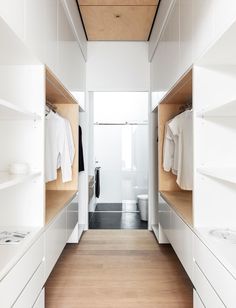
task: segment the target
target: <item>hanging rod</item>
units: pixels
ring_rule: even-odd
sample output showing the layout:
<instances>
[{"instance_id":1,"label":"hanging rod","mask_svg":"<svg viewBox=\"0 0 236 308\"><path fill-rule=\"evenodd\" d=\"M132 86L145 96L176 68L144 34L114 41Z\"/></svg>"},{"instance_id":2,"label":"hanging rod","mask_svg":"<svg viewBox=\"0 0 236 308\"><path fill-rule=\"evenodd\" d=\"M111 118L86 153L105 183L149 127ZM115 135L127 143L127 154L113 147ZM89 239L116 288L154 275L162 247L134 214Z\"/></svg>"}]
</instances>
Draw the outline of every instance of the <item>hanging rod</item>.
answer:
<instances>
[{"instance_id":1,"label":"hanging rod","mask_svg":"<svg viewBox=\"0 0 236 308\"><path fill-rule=\"evenodd\" d=\"M139 123L131 123L127 122L119 123L103 123L95 122L94 125L148 125L148 122L144 123L145 122Z\"/></svg>"}]
</instances>

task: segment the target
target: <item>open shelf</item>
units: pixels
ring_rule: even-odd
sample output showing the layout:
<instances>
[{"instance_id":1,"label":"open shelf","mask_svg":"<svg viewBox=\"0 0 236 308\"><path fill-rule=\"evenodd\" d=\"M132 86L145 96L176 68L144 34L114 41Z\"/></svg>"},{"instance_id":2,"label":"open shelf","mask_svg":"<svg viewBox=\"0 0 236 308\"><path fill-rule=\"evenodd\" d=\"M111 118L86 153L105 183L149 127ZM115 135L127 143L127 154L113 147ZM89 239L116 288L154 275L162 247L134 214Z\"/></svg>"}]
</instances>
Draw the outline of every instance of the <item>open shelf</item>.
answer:
<instances>
[{"instance_id":1,"label":"open shelf","mask_svg":"<svg viewBox=\"0 0 236 308\"><path fill-rule=\"evenodd\" d=\"M65 88L65 87L59 80L51 71L47 66L46 68L46 97L49 102L56 104L78 104L78 102L68 89Z\"/></svg>"},{"instance_id":2,"label":"open shelf","mask_svg":"<svg viewBox=\"0 0 236 308\"><path fill-rule=\"evenodd\" d=\"M3 189L7 188L23 183L32 179L40 175L42 173L40 172L32 172L28 174L22 175L16 175L10 174L7 172L0 172L0 190Z\"/></svg>"},{"instance_id":3,"label":"open shelf","mask_svg":"<svg viewBox=\"0 0 236 308\"><path fill-rule=\"evenodd\" d=\"M197 171L204 175L212 177L225 181L236 184L236 167L231 167L219 168L215 167L217 168L198 168Z\"/></svg>"},{"instance_id":4,"label":"open shelf","mask_svg":"<svg viewBox=\"0 0 236 308\"><path fill-rule=\"evenodd\" d=\"M77 190L46 190L46 206L45 223L46 225L50 223L57 214L73 200L77 193Z\"/></svg>"},{"instance_id":5,"label":"open shelf","mask_svg":"<svg viewBox=\"0 0 236 308\"><path fill-rule=\"evenodd\" d=\"M236 117L236 100L232 100L232 101L214 108L209 108L209 109L204 111L204 110L198 114L198 116L206 118L215 117Z\"/></svg>"},{"instance_id":6,"label":"open shelf","mask_svg":"<svg viewBox=\"0 0 236 308\"><path fill-rule=\"evenodd\" d=\"M179 191L175 192L165 191L161 191L161 196L178 214L186 223L192 227L193 225L192 200L192 192L190 191Z\"/></svg>"},{"instance_id":7,"label":"open shelf","mask_svg":"<svg viewBox=\"0 0 236 308\"><path fill-rule=\"evenodd\" d=\"M34 113L32 113L20 108L17 106L9 102L2 99L0 99L0 120L36 120L40 119L40 116Z\"/></svg>"}]
</instances>

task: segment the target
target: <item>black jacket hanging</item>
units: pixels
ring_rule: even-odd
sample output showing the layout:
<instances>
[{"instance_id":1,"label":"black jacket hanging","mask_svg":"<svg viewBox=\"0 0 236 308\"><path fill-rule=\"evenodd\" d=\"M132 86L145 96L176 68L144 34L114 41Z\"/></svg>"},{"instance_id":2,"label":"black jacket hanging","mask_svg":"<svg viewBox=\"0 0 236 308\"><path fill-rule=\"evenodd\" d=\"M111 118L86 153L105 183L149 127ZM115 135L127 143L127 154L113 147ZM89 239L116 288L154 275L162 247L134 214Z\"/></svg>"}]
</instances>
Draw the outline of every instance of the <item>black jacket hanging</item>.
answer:
<instances>
[{"instance_id":1,"label":"black jacket hanging","mask_svg":"<svg viewBox=\"0 0 236 308\"><path fill-rule=\"evenodd\" d=\"M80 125L79 128L79 172L80 172L85 170L84 165L83 147L82 142L82 130Z\"/></svg>"},{"instance_id":2,"label":"black jacket hanging","mask_svg":"<svg viewBox=\"0 0 236 308\"><path fill-rule=\"evenodd\" d=\"M100 167L96 167L95 170L95 194L96 198L99 198L100 194Z\"/></svg>"}]
</instances>

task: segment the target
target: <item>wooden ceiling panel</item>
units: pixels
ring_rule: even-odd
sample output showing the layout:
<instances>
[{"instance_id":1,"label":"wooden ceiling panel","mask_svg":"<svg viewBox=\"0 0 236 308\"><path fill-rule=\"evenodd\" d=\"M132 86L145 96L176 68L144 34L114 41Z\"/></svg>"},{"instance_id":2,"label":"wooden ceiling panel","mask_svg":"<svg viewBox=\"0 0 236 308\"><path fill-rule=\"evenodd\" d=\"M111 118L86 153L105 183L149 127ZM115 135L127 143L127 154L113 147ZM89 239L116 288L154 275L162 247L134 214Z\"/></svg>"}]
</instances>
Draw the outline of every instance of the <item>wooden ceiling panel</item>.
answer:
<instances>
[{"instance_id":1,"label":"wooden ceiling panel","mask_svg":"<svg viewBox=\"0 0 236 308\"><path fill-rule=\"evenodd\" d=\"M103 41L144 41L148 40L148 39L157 8L157 5L143 6L136 6L138 5L130 6L86 6L80 5L80 9L86 31L88 40Z\"/></svg>"},{"instance_id":2,"label":"wooden ceiling panel","mask_svg":"<svg viewBox=\"0 0 236 308\"><path fill-rule=\"evenodd\" d=\"M159 0L78 0L78 4L81 5L95 5L100 6L100 5L104 6L104 5L108 6L116 5L120 6L124 5L127 6L138 5L140 6L145 5L143 6L150 5L158 5Z\"/></svg>"}]
</instances>

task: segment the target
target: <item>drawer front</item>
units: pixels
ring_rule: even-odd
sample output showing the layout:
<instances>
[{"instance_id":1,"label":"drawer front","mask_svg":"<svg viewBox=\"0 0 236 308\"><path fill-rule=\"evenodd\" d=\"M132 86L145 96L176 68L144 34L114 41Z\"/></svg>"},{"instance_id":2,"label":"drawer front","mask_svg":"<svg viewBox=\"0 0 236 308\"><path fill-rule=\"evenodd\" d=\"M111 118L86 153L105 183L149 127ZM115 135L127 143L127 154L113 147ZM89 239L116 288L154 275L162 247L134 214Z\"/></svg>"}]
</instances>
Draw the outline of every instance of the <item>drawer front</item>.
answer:
<instances>
[{"instance_id":1,"label":"drawer front","mask_svg":"<svg viewBox=\"0 0 236 308\"><path fill-rule=\"evenodd\" d=\"M219 295L222 300L228 308L235 308L236 298L236 292L235 294L236 286L236 281L233 277L223 266L211 252L199 239L200 238L195 237L194 244L194 257L196 262L209 281L210 283Z\"/></svg>"},{"instance_id":2,"label":"drawer front","mask_svg":"<svg viewBox=\"0 0 236 308\"><path fill-rule=\"evenodd\" d=\"M177 255L186 271L192 281L193 275L193 232L174 211L172 211L171 218L171 227L169 239Z\"/></svg>"},{"instance_id":3,"label":"drawer front","mask_svg":"<svg viewBox=\"0 0 236 308\"><path fill-rule=\"evenodd\" d=\"M34 308L45 308L45 290L43 289L40 294L33 307Z\"/></svg>"},{"instance_id":4,"label":"drawer front","mask_svg":"<svg viewBox=\"0 0 236 308\"><path fill-rule=\"evenodd\" d=\"M225 306L212 287L195 262L194 267L194 284L197 292L202 300L205 307L208 308L225 308Z\"/></svg>"},{"instance_id":5,"label":"drawer front","mask_svg":"<svg viewBox=\"0 0 236 308\"><path fill-rule=\"evenodd\" d=\"M73 202L67 206L68 211L77 211L78 213L78 203L77 202Z\"/></svg>"},{"instance_id":6,"label":"drawer front","mask_svg":"<svg viewBox=\"0 0 236 308\"><path fill-rule=\"evenodd\" d=\"M159 216L160 224L164 232L168 239L169 239L170 228L171 210L169 206L165 203L160 203L159 206Z\"/></svg>"},{"instance_id":7,"label":"drawer front","mask_svg":"<svg viewBox=\"0 0 236 308\"><path fill-rule=\"evenodd\" d=\"M43 243L43 236L41 236L29 249L19 261L12 269L7 275L0 283L0 289L1 307L11 307L18 297L41 263L43 259L44 250Z\"/></svg>"},{"instance_id":8,"label":"drawer front","mask_svg":"<svg viewBox=\"0 0 236 308\"><path fill-rule=\"evenodd\" d=\"M68 211L67 214L67 239L69 238L76 225L78 222L78 212L74 212Z\"/></svg>"},{"instance_id":9,"label":"drawer front","mask_svg":"<svg viewBox=\"0 0 236 308\"><path fill-rule=\"evenodd\" d=\"M194 290L193 293L193 308L205 308L205 307L202 302L197 292Z\"/></svg>"},{"instance_id":10,"label":"drawer front","mask_svg":"<svg viewBox=\"0 0 236 308\"><path fill-rule=\"evenodd\" d=\"M32 308L37 299L43 286L44 282L44 263L43 261L21 294L17 301L13 306L15 308Z\"/></svg>"},{"instance_id":11,"label":"drawer front","mask_svg":"<svg viewBox=\"0 0 236 308\"><path fill-rule=\"evenodd\" d=\"M64 209L58 216L55 220L48 228L45 232L45 280L47 279L52 270L60 255L66 244L67 239L66 218L66 209Z\"/></svg>"}]
</instances>

